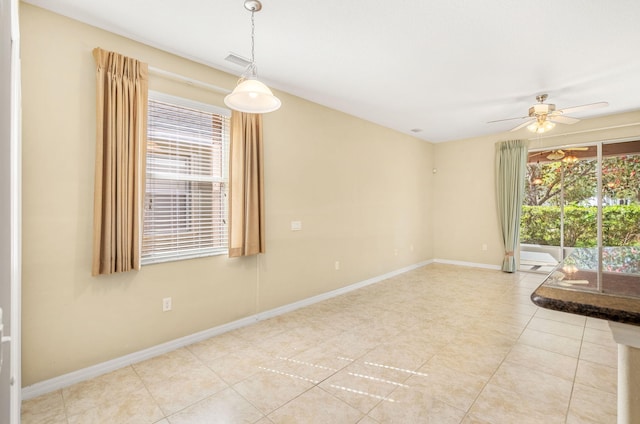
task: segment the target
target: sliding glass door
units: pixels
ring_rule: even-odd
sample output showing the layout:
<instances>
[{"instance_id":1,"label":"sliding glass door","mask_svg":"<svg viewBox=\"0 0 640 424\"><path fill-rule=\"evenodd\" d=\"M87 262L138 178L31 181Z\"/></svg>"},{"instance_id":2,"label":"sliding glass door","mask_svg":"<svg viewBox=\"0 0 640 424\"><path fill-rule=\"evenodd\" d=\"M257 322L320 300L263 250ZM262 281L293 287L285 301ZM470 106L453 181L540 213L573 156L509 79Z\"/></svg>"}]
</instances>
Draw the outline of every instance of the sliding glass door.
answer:
<instances>
[{"instance_id":1,"label":"sliding glass door","mask_svg":"<svg viewBox=\"0 0 640 424\"><path fill-rule=\"evenodd\" d=\"M527 169L526 192L523 204L520 239L520 269L526 271L549 272L576 247L619 246L640 246L640 140L622 143L599 143L595 145L552 150L530 151Z\"/></svg>"}]
</instances>

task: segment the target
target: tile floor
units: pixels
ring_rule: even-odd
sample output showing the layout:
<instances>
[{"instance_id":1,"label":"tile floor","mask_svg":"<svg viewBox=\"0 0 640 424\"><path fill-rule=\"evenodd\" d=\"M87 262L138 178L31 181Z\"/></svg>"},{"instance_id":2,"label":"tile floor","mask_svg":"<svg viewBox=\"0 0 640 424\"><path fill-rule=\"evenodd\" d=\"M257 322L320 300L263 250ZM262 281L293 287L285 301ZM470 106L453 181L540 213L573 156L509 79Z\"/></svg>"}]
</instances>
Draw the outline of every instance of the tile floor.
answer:
<instances>
[{"instance_id":1,"label":"tile floor","mask_svg":"<svg viewBox=\"0 0 640 424\"><path fill-rule=\"evenodd\" d=\"M606 322L537 308L528 298L544 276L537 274L507 274L497 271L433 264L371 286L222 335L25 402L22 414L22 423L73 424L106 423L113 424L278 423L436 423L491 424L508 423L616 423L616 349Z\"/></svg>"}]
</instances>

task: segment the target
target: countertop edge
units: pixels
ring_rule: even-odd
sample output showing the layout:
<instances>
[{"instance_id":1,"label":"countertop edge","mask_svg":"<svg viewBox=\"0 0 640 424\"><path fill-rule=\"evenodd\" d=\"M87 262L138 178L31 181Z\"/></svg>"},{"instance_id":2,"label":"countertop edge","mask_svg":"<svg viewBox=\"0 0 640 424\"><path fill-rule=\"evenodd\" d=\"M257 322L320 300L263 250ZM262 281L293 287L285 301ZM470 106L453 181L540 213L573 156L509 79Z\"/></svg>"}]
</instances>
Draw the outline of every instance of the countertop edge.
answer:
<instances>
[{"instance_id":1,"label":"countertop edge","mask_svg":"<svg viewBox=\"0 0 640 424\"><path fill-rule=\"evenodd\" d=\"M573 291L545 286L541 285L531 294L530 299L536 305L548 309L575 314L633 325L640 325L640 310L639 306L640 302L636 299L632 299L596 293L589 293Z\"/></svg>"}]
</instances>

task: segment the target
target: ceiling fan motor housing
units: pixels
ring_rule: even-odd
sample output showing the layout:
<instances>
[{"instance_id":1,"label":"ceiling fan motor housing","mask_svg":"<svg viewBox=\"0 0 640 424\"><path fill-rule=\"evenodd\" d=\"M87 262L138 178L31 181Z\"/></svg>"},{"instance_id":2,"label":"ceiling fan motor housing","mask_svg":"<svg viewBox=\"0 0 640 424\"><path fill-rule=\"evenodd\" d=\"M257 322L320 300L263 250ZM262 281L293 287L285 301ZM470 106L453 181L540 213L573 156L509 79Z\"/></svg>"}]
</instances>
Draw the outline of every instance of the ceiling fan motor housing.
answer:
<instances>
[{"instance_id":1,"label":"ceiling fan motor housing","mask_svg":"<svg viewBox=\"0 0 640 424\"><path fill-rule=\"evenodd\" d=\"M536 104L529 108L529 116L532 117L536 117L542 115L547 115L555 111L555 105L553 104Z\"/></svg>"}]
</instances>

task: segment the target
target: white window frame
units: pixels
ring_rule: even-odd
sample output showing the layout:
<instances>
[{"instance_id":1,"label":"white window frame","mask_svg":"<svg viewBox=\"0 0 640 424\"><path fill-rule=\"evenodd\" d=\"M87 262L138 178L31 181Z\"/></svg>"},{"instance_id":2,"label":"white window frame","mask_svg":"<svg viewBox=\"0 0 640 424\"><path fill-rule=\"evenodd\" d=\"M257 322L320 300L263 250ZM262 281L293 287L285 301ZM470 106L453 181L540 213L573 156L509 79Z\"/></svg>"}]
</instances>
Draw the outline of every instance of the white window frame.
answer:
<instances>
[{"instance_id":1,"label":"white window frame","mask_svg":"<svg viewBox=\"0 0 640 424\"><path fill-rule=\"evenodd\" d=\"M222 164L221 175L215 177L212 170L211 176L175 174L160 171L149 165L150 153L154 155L153 146L147 139L147 164L144 209L143 214L141 257L142 265L224 254L228 254L228 163L230 119L231 111L220 107L154 91L149 91L149 101L155 101L201 112L214 114L223 117L222 140ZM169 185L177 183L186 187L183 199L192 199L194 194L203 193L198 190L189 191L193 184L212 182L212 199L216 184L221 185L221 202L222 224L214 226L210 240L219 246L200 247L194 239L200 240L201 236L193 237L194 229L179 231L183 227L190 227L189 223L185 224L185 216L188 222L197 208L192 204L186 207L173 204L164 204L165 209L170 208L177 213L171 216L172 222L166 230L157 230L159 217L152 226L148 212L153 200L149 195L150 184L158 184L164 181ZM198 222L208 218L215 220L213 214L199 214ZM151 123L149 119L148 137L151 133ZM162 160L171 160L169 155L164 159L158 159L158 163ZM223 236L217 237L212 234L216 231ZM180 248L181 243L186 243L186 248ZM201 238L207 243L207 236ZM177 224L172 223L174 217ZM176 144L181 143L177 139Z\"/></svg>"}]
</instances>

